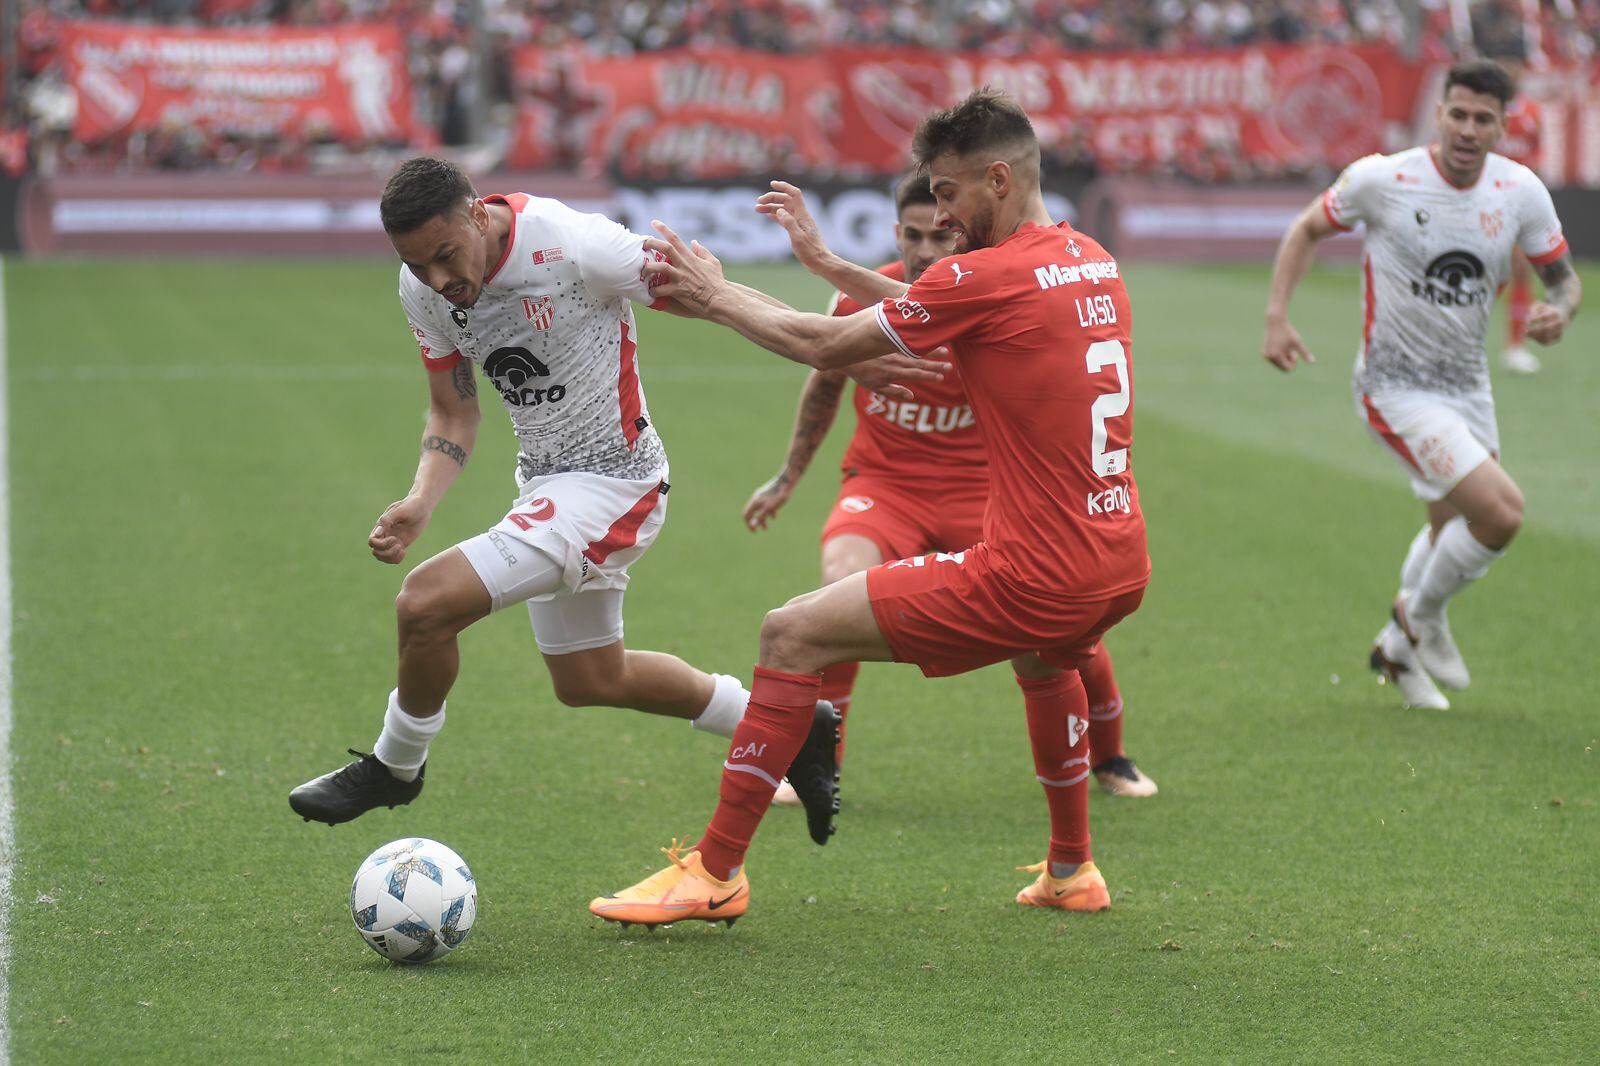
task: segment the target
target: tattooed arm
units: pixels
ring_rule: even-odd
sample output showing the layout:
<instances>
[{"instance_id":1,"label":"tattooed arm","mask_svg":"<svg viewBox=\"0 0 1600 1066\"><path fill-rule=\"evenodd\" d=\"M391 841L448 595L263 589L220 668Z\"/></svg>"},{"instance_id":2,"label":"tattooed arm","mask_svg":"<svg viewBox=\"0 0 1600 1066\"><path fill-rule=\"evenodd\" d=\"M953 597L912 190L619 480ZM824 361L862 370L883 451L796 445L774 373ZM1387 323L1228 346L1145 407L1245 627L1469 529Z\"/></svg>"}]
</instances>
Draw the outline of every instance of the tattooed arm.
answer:
<instances>
[{"instance_id":1,"label":"tattooed arm","mask_svg":"<svg viewBox=\"0 0 1600 1066\"><path fill-rule=\"evenodd\" d=\"M1545 300L1530 307L1526 331L1528 337L1542 344L1549 345L1557 342L1577 313L1582 295L1581 283L1569 253L1551 262L1535 267L1545 289Z\"/></svg>"},{"instance_id":2,"label":"tattooed arm","mask_svg":"<svg viewBox=\"0 0 1600 1066\"><path fill-rule=\"evenodd\" d=\"M430 402L415 480L406 497L389 506L379 518L367 541L374 557L383 562L398 563L404 559L408 546L423 532L435 507L463 468L473 448L481 413L479 406L472 362L462 357L450 371L429 374Z\"/></svg>"},{"instance_id":3,"label":"tattooed arm","mask_svg":"<svg viewBox=\"0 0 1600 1066\"><path fill-rule=\"evenodd\" d=\"M806 471L835 419L847 379L843 372L812 371L802 391L786 463L779 473L755 491L743 509L744 522L753 531L764 529L788 500L795 486Z\"/></svg>"}]
</instances>

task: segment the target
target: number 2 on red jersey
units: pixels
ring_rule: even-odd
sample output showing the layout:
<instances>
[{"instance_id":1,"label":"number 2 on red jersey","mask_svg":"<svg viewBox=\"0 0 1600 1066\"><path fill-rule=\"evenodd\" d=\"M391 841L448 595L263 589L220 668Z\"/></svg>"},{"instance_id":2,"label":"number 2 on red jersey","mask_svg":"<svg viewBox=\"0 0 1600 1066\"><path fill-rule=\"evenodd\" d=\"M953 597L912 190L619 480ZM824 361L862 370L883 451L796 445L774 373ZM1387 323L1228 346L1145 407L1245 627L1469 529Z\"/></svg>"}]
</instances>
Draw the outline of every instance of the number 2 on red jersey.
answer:
<instances>
[{"instance_id":1,"label":"number 2 on red jersey","mask_svg":"<svg viewBox=\"0 0 1600 1066\"><path fill-rule=\"evenodd\" d=\"M1116 392L1103 394L1096 399L1091 408L1092 431L1091 448L1091 463L1094 474L1104 478L1125 473L1128 465L1128 450L1125 446L1108 452L1106 448L1108 433L1106 421L1127 414L1130 404L1127 355L1121 340L1109 339L1095 342L1088 347L1086 354L1086 366L1089 373L1098 374L1109 366L1115 370L1118 388Z\"/></svg>"}]
</instances>

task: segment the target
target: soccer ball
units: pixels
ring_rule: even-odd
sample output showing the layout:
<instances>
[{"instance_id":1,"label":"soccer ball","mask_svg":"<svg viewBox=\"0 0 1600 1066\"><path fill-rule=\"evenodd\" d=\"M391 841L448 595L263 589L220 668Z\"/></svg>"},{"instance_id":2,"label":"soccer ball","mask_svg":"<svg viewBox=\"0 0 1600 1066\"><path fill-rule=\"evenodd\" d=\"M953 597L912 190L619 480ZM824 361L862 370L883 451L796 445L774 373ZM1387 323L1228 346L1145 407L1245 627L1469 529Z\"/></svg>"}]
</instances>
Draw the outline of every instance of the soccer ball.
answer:
<instances>
[{"instance_id":1,"label":"soccer ball","mask_svg":"<svg viewBox=\"0 0 1600 1066\"><path fill-rule=\"evenodd\" d=\"M469 933L476 917L477 893L474 877L463 860L451 849L431 839L414 837L397 840L378 848L360 864L351 888L350 906L355 926L370 947L393 962L425 963L441 957L458 947Z\"/></svg>"}]
</instances>

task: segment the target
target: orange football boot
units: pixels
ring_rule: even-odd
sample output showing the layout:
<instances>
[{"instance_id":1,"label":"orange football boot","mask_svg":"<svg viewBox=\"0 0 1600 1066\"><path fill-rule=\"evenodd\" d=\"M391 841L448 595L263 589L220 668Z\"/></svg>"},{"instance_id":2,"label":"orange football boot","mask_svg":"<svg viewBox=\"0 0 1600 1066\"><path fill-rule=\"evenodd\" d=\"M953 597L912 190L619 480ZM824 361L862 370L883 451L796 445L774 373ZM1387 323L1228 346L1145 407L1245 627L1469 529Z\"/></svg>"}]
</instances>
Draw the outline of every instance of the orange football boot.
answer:
<instances>
[{"instance_id":1,"label":"orange football boot","mask_svg":"<svg viewBox=\"0 0 1600 1066\"><path fill-rule=\"evenodd\" d=\"M749 899L749 884L743 868L729 881L718 880L705 870L698 851L683 852L684 844L675 840L670 847L661 849L673 864L641 882L624 890L592 900L588 908L596 916L628 926L636 923L651 928L681 920L722 921L731 927L736 919L746 913Z\"/></svg>"},{"instance_id":2,"label":"orange football boot","mask_svg":"<svg viewBox=\"0 0 1600 1066\"><path fill-rule=\"evenodd\" d=\"M1070 877L1059 879L1050 876L1048 861L1016 869L1040 874L1036 881L1019 892L1015 899L1019 904L1089 912L1107 909L1110 905L1109 893L1103 877L1093 861L1085 861Z\"/></svg>"}]
</instances>

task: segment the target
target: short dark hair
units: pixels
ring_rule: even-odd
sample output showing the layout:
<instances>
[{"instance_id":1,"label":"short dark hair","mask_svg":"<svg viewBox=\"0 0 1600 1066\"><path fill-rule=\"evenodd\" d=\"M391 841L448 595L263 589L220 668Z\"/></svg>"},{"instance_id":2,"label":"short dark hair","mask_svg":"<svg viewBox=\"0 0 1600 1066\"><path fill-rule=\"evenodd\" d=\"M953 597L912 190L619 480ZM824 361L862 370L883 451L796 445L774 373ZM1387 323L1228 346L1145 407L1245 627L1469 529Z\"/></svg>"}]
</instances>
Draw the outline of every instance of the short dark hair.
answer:
<instances>
[{"instance_id":1,"label":"short dark hair","mask_svg":"<svg viewBox=\"0 0 1600 1066\"><path fill-rule=\"evenodd\" d=\"M380 201L380 217L386 233L393 236L409 233L419 228L435 217L449 214L477 197L471 181L461 168L447 160L430 157L414 157L403 162L388 179Z\"/></svg>"},{"instance_id":2,"label":"short dark hair","mask_svg":"<svg viewBox=\"0 0 1600 1066\"><path fill-rule=\"evenodd\" d=\"M895 190L895 204L897 217L903 214L908 207L921 204L934 205L938 202L931 190L927 173L920 171L913 171L902 178L897 184Z\"/></svg>"},{"instance_id":3,"label":"short dark hair","mask_svg":"<svg viewBox=\"0 0 1600 1066\"><path fill-rule=\"evenodd\" d=\"M1509 73L1497 62L1487 59L1475 59L1459 62L1450 67L1445 78L1443 94L1447 95L1453 86L1460 85L1474 92L1498 98L1503 107L1509 103L1515 92L1514 82Z\"/></svg>"},{"instance_id":4,"label":"short dark hair","mask_svg":"<svg viewBox=\"0 0 1600 1066\"><path fill-rule=\"evenodd\" d=\"M1000 90L985 87L975 91L955 106L929 114L919 126L913 140L913 158L919 170L926 171L933 160L948 153L963 158L978 152L1027 151L1038 152L1038 141L1033 127L1024 110L1008 95Z\"/></svg>"}]
</instances>

